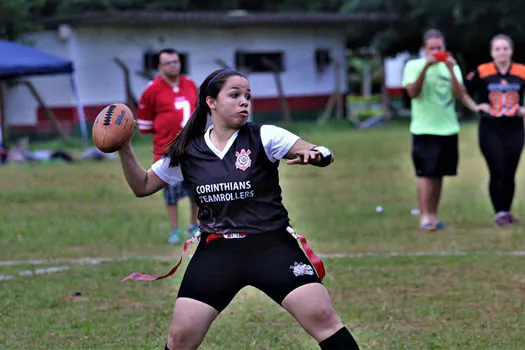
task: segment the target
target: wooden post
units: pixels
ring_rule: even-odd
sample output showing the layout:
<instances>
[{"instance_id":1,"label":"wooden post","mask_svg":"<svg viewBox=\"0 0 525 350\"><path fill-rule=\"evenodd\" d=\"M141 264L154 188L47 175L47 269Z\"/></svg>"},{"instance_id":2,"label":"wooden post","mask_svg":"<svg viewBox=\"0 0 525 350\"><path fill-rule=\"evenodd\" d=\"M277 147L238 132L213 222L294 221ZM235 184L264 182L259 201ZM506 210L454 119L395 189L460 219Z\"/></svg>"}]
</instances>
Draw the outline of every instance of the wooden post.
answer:
<instances>
[{"instance_id":1,"label":"wooden post","mask_svg":"<svg viewBox=\"0 0 525 350\"><path fill-rule=\"evenodd\" d=\"M28 88L39 104L44 111L46 115L50 120L53 125L60 135L65 141L69 141L69 137L62 127L54 114L47 106L34 85L31 81L22 81L21 83L25 84Z\"/></svg>"},{"instance_id":2,"label":"wooden post","mask_svg":"<svg viewBox=\"0 0 525 350\"><path fill-rule=\"evenodd\" d=\"M5 80L0 80L0 113L1 123L2 143L7 147L8 143L7 120L6 109L7 111L6 104L6 99L5 95L6 91L6 84L7 84Z\"/></svg>"},{"instance_id":3,"label":"wooden post","mask_svg":"<svg viewBox=\"0 0 525 350\"><path fill-rule=\"evenodd\" d=\"M383 57L380 57L381 67L380 65L381 75L381 98L382 102L383 112L384 119L390 119L392 118L391 107L391 103L387 87L386 89L385 60Z\"/></svg>"},{"instance_id":4,"label":"wooden post","mask_svg":"<svg viewBox=\"0 0 525 350\"><path fill-rule=\"evenodd\" d=\"M287 101L284 92L282 85L282 81L279 73L279 69L274 63L264 57L261 62L270 69L272 70L274 77L276 86L280 100L281 104L281 108L283 115L283 120L286 122L292 122L292 119Z\"/></svg>"},{"instance_id":5,"label":"wooden post","mask_svg":"<svg viewBox=\"0 0 525 350\"><path fill-rule=\"evenodd\" d=\"M362 88L363 97L368 98L371 96L372 84L372 79L371 64L369 55L364 55L362 61L363 59L363 67Z\"/></svg>"},{"instance_id":6,"label":"wooden post","mask_svg":"<svg viewBox=\"0 0 525 350\"><path fill-rule=\"evenodd\" d=\"M135 114L138 108L138 103L136 98L135 98L131 88L130 77L130 71L126 64L119 58L114 56L114 60L117 65L122 69L124 76L124 81L126 97L126 101L125 103L129 106L135 116Z\"/></svg>"},{"instance_id":7,"label":"wooden post","mask_svg":"<svg viewBox=\"0 0 525 350\"><path fill-rule=\"evenodd\" d=\"M330 97L325 106L324 112L322 114L318 119L317 121L319 125L324 125L330 119L332 111L337 102L337 96L334 92Z\"/></svg>"},{"instance_id":8,"label":"wooden post","mask_svg":"<svg viewBox=\"0 0 525 350\"><path fill-rule=\"evenodd\" d=\"M215 63L221 67L221 68L226 69L231 69L225 61L219 58L216 58L215 61Z\"/></svg>"},{"instance_id":9,"label":"wooden post","mask_svg":"<svg viewBox=\"0 0 525 350\"><path fill-rule=\"evenodd\" d=\"M351 96L352 92L352 86L350 70L348 66L348 63L352 56L353 51L351 50L345 50L344 60L344 64L345 80L344 82L347 87L348 95L344 102L346 106L347 119L352 120L352 118L358 119L357 118L357 117L353 112L352 108L351 103L348 102L348 96Z\"/></svg>"},{"instance_id":10,"label":"wooden post","mask_svg":"<svg viewBox=\"0 0 525 350\"><path fill-rule=\"evenodd\" d=\"M343 118L343 99L341 83L341 69L342 65L340 61L335 59L334 63L335 73L335 85L336 107L336 119L339 119L338 120Z\"/></svg>"}]
</instances>

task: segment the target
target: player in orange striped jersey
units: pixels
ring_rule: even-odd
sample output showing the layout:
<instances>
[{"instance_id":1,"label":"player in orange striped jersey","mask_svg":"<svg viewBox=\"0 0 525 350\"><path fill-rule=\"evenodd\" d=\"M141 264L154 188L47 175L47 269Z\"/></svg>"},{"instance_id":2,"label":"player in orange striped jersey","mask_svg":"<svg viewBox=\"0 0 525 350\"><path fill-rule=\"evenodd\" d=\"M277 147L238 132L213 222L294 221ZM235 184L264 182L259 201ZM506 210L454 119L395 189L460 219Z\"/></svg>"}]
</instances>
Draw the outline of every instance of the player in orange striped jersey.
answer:
<instances>
[{"instance_id":1,"label":"player in orange striped jersey","mask_svg":"<svg viewBox=\"0 0 525 350\"><path fill-rule=\"evenodd\" d=\"M523 98L525 87L525 65L512 62L513 44L511 38L505 35L497 35L491 41L491 55L494 61L480 65L467 75L466 84L469 94L476 97L480 103L479 108L481 115L479 126L479 143L481 151L486 161L490 174L489 191L492 204L496 214L495 222L498 227L518 223L511 211L515 188L515 175L523 148L525 137L523 117L525 116L525 110Z\"/></svg>"}]
</instances>

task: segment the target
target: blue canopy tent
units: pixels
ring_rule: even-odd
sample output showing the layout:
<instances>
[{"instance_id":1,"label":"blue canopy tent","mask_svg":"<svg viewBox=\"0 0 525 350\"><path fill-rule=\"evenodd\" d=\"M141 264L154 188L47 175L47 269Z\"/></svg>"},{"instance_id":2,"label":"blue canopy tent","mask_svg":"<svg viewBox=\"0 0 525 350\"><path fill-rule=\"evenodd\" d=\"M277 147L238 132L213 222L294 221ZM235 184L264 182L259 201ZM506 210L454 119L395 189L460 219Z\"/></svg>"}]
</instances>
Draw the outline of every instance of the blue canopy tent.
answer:
<instances>
[{"instance_id":1,"label":"blue canopy tent","mask_svg":"<svg viewBox=\"0 0 525 350\"><path fill-rule=\"evenodd\" d=\"M27 76L62 74L70 74L72 87L76 100L77 110L79 118L83 141L85 146L87 145L87 133L84 109L80 102L74 71L73 63L69 61L41 51L37 49L18 43L8 41L0 40L0 102L2 109L0 112L2 120L0 124L0 144L5 133L6 120L5 109L5 81ZM27 84L37 99L39 98L35 88L32 84Z\"/></svg>"}]
</instances>

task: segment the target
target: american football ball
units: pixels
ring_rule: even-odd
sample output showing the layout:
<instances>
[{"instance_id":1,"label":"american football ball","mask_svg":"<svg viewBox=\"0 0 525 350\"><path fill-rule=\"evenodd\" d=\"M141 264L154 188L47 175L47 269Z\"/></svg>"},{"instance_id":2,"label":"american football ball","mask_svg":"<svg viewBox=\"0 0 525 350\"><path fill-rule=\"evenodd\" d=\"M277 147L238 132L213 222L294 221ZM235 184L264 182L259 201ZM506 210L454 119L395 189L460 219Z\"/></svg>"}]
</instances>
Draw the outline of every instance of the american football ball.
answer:
<instances>
[{"instance_id":1,"label":"american football ball","mask_svg":"<svg viewBox=\"0 0 525 350\"><path fill-rule=\"evenodd\" d=\"M95 120L92 131L92 138L95 145L100 151L107 153L111 153L118 150L132 137L135 126L135 122L133 114L127 105L118 103L111 104L102 109Z\"/></svg>"}]
</instances>

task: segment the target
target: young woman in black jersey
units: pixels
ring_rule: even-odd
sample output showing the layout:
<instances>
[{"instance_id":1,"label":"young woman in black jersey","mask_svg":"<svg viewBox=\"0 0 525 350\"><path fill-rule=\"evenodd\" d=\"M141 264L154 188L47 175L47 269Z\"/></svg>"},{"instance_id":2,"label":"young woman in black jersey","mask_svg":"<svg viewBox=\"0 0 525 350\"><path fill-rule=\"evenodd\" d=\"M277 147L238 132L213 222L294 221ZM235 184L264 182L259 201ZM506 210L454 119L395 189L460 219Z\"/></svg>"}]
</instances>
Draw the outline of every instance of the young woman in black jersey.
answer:
<instances>
[{"instance_id":1,"label":"young woman in black jersey","mask_svg":"<svg viewBox=\"0 0 525 350\"><path fill-rule=\"evenodd\" d=\"M357 343L336 314L329 295L313 265L290 233L288 214L282 203L278 174L279 159L286 158L288 164L309 164L319 166L328 166L335 159L329 149L306 142L288 131L274 126L247 123L251 94L248 79L240 73L230 70L218 70L209 75L200 86L198 106L189 122L172 144L167 154L146 171L139 163L129 143L119 150L122 167L128 184L137 196L149 196L165 186L183 180L190 184L198 203L201 239L184 275L176 301L166 349L195 349L200 345L213 321L243 287L250 285L261 290L288 311L319 344L322 349L358 349ZM205 130L208 113L214 124Z\"/></svg>"},{"instance_id":2,"label":"young woman in black jersey","mask_svg":"<svg viewBox=\"0 0 525 350\"><path fill-rule=\"evenodd\" d=\"M525 66L512 62L513 46L512 40L507 35L497 35L491 39L491 50L492 62L479 65L476 70L467 75L466 86L470 94L477 97L480 103L479 108L481 115L479 126L479 145L490 172L489 191L493 207L496 214L495 221L496 225L503 226L518 223L511 210L515 189L515 176L524 144L524 123L525 109L523 105L523 98L525 86Z\"/></svg>"}]
</instances>

